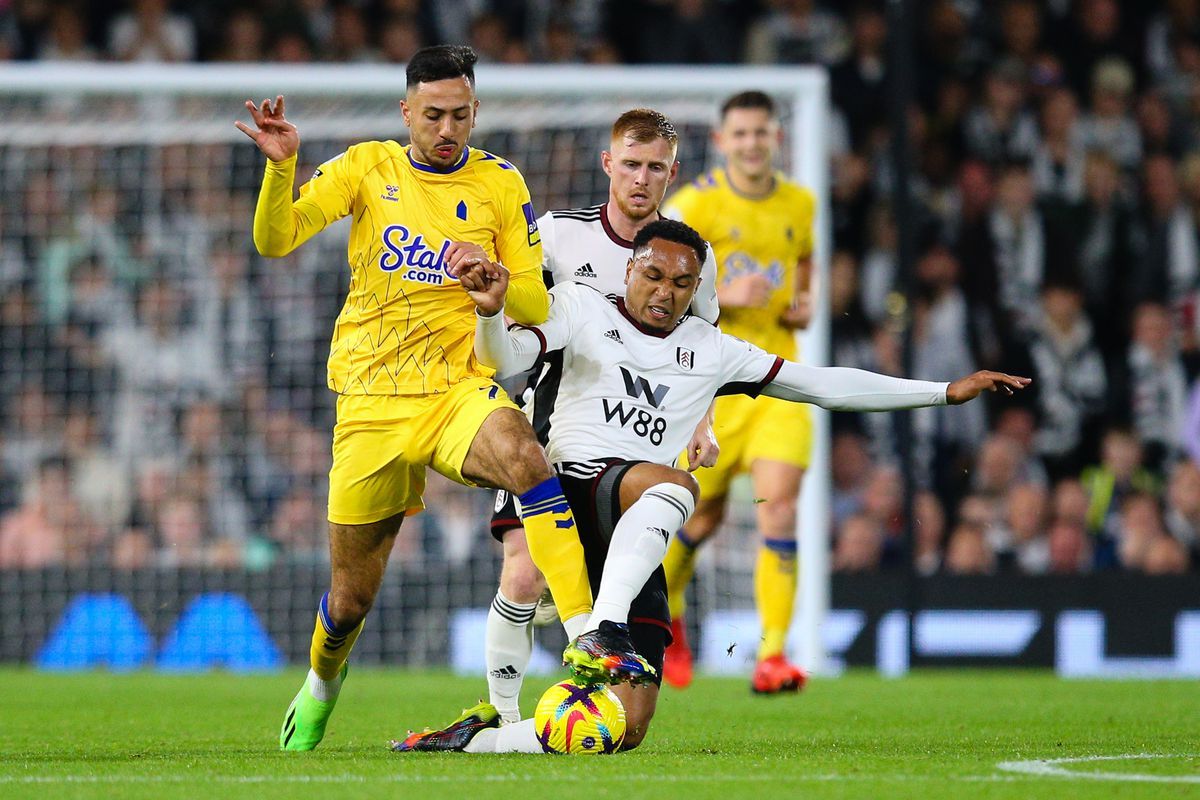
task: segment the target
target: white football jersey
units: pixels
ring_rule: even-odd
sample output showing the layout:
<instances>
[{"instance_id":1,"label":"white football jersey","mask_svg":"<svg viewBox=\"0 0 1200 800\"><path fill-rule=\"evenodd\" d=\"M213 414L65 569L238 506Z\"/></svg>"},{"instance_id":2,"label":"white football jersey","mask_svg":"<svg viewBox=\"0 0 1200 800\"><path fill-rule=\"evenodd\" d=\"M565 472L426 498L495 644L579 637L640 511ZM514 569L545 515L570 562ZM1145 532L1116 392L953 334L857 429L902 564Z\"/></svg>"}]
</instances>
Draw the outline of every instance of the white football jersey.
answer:
<instances>
[{"instance_id":1,"label":"white football jersey","mask_svg":"<svg viewBox=\"0 0 1200 800\"><path fill-rule=\"evenodd\" d=\"M739 393L757 395L779 370L783 360L741 340L722 334L718 328L694 316L686 317L669 335L641 327L626 313L622 297L606 295L571 281L551 288L552 304L548 322L530 329L538 336L543 356L555 354L537 385L535 402L527 410L552 462L570 472L572 465L615 458L674 464L715 395Z\"/></svg>"},{"instance_id":2,"label":"white football jersey","mask_svg":"<svg viewBox=\"0 0 1200 800\"><path fill-rule=\"evenodd\" d=\"M624 296L626 268L634 243L618 236L609 223L605 204L579 209L550 211L537 220L543 247L543 267L547 277L547 287L573 281L592 287L602 293ZM713 325L717 322L719 311L716 296L716 258L710 245L690 311Z\"/></svg>"}]
</instances>

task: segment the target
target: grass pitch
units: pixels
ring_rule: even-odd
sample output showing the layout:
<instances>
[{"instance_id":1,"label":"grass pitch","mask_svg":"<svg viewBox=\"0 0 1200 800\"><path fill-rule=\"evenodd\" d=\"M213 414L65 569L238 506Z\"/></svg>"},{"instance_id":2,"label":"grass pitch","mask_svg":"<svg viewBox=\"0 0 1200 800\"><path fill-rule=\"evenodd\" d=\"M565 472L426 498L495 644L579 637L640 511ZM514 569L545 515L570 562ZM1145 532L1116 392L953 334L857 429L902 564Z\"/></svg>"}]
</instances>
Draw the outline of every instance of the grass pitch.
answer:
<instances>
[{"instance_id":1,"label":"grass pitch","mask_svg":"<svg viewBox=\"0 0 1200 800\"><path fill-rule=\"evenodd\" d=\"M409 728L443 725L486 690L484 682L437 673L357 669L351 675L322 747L309 755L277 751L279 720L302 678L299 670L271 676L112 674L47 675L23 670L0 671L0 798L322 798L446 797L463 799L721 798L1056 798L1200 797L1200 687L1194 682L1116 682L1063 681L1041 672L924 672L896 681L865 673L814 682L800 696L754 697L743 680L700 679L686 692L664 689L648 741L640 750L612 757L492 756L390 753L385 742ZM527 714L549 680L541 677L527 683Z\"/></svg>"}]
</instances>

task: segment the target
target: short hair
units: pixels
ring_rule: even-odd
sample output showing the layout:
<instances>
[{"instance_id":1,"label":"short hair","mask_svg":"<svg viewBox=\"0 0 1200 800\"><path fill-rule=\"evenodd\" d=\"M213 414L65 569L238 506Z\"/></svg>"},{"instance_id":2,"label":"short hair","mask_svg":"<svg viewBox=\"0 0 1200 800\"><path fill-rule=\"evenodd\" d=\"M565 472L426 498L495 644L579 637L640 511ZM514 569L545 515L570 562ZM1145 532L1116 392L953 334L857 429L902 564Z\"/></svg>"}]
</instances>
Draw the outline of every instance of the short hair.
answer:
<instances>
[{"instance_id":1,"label":"short hair","mask_svg":"<svg viewBox=\"0 0 1200 800\"><path fill-rule=\"evenodd\" d=\"M466 77L473 89L475 85L474 66L479 58L471 47L464 45L436 45L422 48L415 53L407 64L406 72L407 88L411 89L417 84L461 77Z\"/></svg>"},{"instance_id":2,"label":"short hair","mask_svg":"<svg viewBox=\"0 0 1200 800\"><path fill-rule=\"evenodd\" d=\"M766 93L756 90L747 90L734 95L727 99L721 107L720 117L723 121L730 111L736 109L760 109L765 111L772 117L777 117L777 106L773 99Z\"/></svg>"},{"instance_id":3,"label":"short hair","mask_svg":"<svg viewBox=\"0 0 1200 800\"><path fill-rule=\"evenodd\" d=\"M672 122L663 113L647 108L635 108L620 115L612 126L611 140L629 138L638 143L648 143L660 138L665 139L672 147L677 146L679 136Z\"/></svg>"},{"instance_id":4,"label":"short hair","mask_svg":"<svg viewBox=\"0 0 1200 800\"><path fill-rule=\"evenodd\" d=\"M683 222L671 219L659 219L648 224L638 231L633 241L633 258L637 258L649 245L652 240L660 239L685 245L693 249L697 256L700 268L704 265L707 255L707 244L698 232Z\"/></svg>"}]
</instances>

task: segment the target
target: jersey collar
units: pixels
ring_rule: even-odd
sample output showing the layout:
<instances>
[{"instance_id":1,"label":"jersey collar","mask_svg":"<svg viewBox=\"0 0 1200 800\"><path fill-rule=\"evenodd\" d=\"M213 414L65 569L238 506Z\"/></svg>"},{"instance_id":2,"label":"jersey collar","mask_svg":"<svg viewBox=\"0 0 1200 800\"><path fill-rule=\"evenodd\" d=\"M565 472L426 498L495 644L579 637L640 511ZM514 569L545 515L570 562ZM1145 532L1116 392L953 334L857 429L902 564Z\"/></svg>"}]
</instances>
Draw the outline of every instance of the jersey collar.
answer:
<instances>
[{"instance_id":1,"label":"jersey collar","mask_svg":"<svg viewBox=\"0 0 1200 800\"><path fill-rule=\"evenodd\" d=\"M658 338L665 338L679 328L678 322L676 327L670 331L662 331L650 328L644 326L629 313L622 297L616 297L616 307L621 315L642 334Z\"/></svg>"},{"instance_id":2,"label":"jersey collar","mask_svg":"<svg viewBox=\"0 0 1200 800\"><path fill-rule=\"evenodd\" d=\"M779 187L779 178L773 170L772 174L772 182L770 190L762 195L750 195L739 190L734 184L728 172L727 168L723 167L722 170L725 183L728 188L734 195L753 202L766 200L770 198L775 194Z\"/></svg>"},{"instance_id":3,"label":"jersey collar","mask_svg":"<svg viewBox=\"0 0 1200 800\"><path fill-rule=\"evenodd\" d=\"M442 175L454 173L466 165L469 158L470 152L469 146L465 146L460 158L456 164L446 169L439 169L427 164L417 161L412 154L412 146L410 145L404 150L412 167L423 172Z\"/></svg>"}]
</instances>

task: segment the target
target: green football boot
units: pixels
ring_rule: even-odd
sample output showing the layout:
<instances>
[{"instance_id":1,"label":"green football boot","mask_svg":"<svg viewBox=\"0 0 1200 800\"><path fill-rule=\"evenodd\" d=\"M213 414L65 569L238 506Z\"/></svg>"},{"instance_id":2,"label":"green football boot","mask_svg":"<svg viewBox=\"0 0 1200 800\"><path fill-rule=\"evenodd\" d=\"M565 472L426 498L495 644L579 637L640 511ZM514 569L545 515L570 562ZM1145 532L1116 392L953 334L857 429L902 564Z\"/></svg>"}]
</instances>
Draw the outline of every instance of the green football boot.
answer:
<instances>
[{"instance_id":1,"label":"green football boot","mask_svg":"<svg viewBox=\"0 0 1200 800\"><path fill-rule=\"evenodd\" d=\"M307 675L304 684L293 700L288 709L280 733L280 749L292 751L309 751L314 749L324 737L327 722L337 702L337 696L326 702L315 699L309 690ZM342 667L337 679L339 687L343 684L348 672L348 663Z\"/></svg>"}]
</instances>

